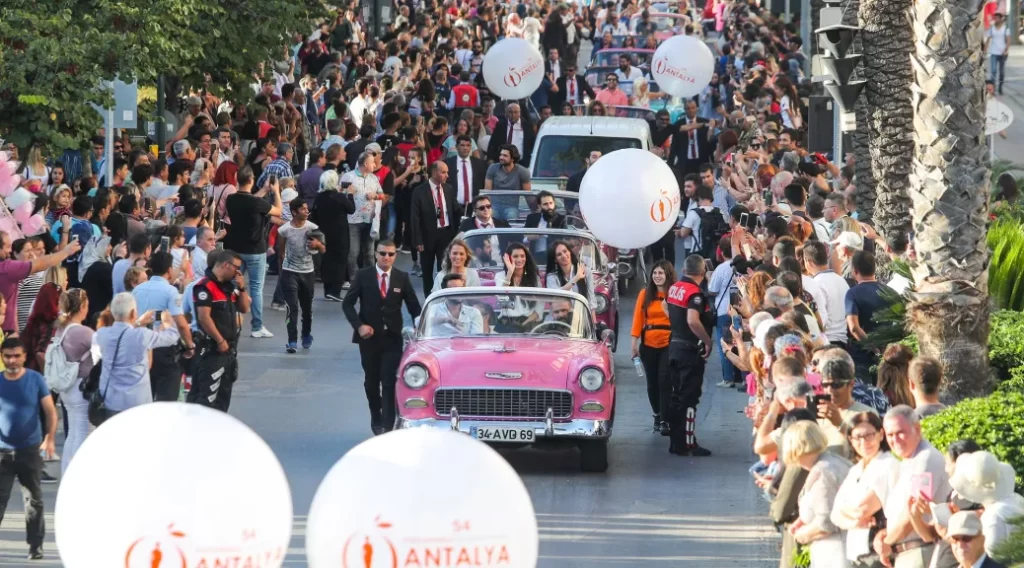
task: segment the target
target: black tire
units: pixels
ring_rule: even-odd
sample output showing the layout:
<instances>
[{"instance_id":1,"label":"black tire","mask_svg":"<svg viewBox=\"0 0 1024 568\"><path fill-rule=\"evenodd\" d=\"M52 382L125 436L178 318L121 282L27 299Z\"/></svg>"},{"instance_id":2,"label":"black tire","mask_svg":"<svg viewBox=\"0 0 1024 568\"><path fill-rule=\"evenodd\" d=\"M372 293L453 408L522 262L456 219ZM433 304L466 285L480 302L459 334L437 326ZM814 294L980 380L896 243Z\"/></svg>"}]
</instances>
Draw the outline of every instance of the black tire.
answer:
<instances>
[{"instance_id":1,"label":"black tire","mask_svg":"<svg viewBox=\"0 0 1024 568\"><path fill-rule=\"evenodd\" d=\"M595 440L591 441L585 441L580 444L580 467L583 472L594 473L602 473L608 470L608 458L607 454L608 444L608 440Z\"/></svg>"},{"instance_id":2,"label":"black tire","mask_svg":"<svg viewBox=\"0 0 1024 568\"><path fill-rule=\"evenodd\" d=\"M613 354L617 352L617 347L620 339L619 335L621 324L621 316L617 313L615 314L616 322L614 328L615 340L611 346L611 350Z\"/></svg>"}]
</instances>

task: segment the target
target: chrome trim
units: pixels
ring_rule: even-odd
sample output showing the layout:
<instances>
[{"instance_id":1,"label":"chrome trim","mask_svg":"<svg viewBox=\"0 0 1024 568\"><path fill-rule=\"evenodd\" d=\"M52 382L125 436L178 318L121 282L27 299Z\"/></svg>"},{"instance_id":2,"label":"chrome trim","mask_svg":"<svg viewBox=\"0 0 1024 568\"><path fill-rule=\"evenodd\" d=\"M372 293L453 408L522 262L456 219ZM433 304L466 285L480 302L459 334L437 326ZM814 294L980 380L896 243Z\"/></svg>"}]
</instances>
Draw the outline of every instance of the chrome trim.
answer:
<instances>
[{"instance_id":1,"label":"chrome trim","mask_svg":"<svg viewBox=\"0 0 1024 568\"><path fill-rule=\"evenodd\" d=\"M578 409L582 412L600 412L604 410L604 406L599 401L589 400L583 402ZM596 405L598 408L595 410L587 410L583 408L589 405Z\"/></svg>"},{"instance_id":2,"label":"chrome trim","mask_svg":"<svg viewBox=\"0 0 1024 568\"><path fill-rule=\"evenodd\" d=\"M481 387L444 387L436 389L433 394L433 411L439 416L444 417L448 416L443 409L450 405L458 414L486 420L541 420L544 415L543 407L551 411L558 410L555 419L563 420L572 417L575 396L573 390L494 386ZM491 413L477 414L481 406L494 406ZM478 401L462 398L461 410L459 408L460 397L479 396L483 398ZM534 412L525 414L519 409L533 406ZM507 414L500 413L504 407L508 407ZM482 397L494 397L489 400ZM499 403L503 408L497 408ZM498 399L505 396L505 400Z\"/></svg>"},{"instance_id":3,"label":"chrome trim","mask_svg":"<svg viewBox=\"0 0 1024 568\"><path fill-rule=\"evenodd\" d=\"M456 431L460 431L460 418L457 409L453 406L449 412L450 416L449 425L451 430Z\"/></svg>"},{"instance_id":4,"label":"chrome trim","mask_svg":"<svg viewBox=\"0 0 1024 568\"><path fill-rule=\"evenodd\" d=\"M490 379L505 380L511 380L520 379L523 377L523 373L513 372L485 372L485 377Z\"/></svg>"},{"instance_id":5,"label":"chrome trim","mask_svg":"<svg viewBox=\"0 0 1024 568\"><path fill-rule=\"evenodd\" d=\"M549 437L553 435L554 428L553 413L553 408L549 407L545 414L545 435Z\"/></svg>"},{"instance_id":6,"label":"chrome trim","mask_svg":"<svg viewBox=\"0 0 1024 568\"><path fill-rule=\"evenodd\" d=\"M536 438L598 439L606 439L610 437L612 432L612 422L608 420L575 419L567 422L554 422L549 429L547 424L538 421L520 422L469 420L459 420L456 425L449 421L430 418L415 420L410 420L399 418L397 427L402 429L407 428L427 427L439 429L459 431L468 435L472 427L483 427L532 428Z\"/></svg>"},{"instance_id":7,"label":"chrome trim","mask_svg":"<svg viewBox=\"0 0 1024 568\"><path fill-rule=\"evenodd\" d=\"M418 397L413 397L415 398L410 398L405 400L404 406L407 408L428 408L429 406L426 400ZM411 407L410 404L412 402L417 402L422 403L422 406Z\"/></svg>"}]
</instances>

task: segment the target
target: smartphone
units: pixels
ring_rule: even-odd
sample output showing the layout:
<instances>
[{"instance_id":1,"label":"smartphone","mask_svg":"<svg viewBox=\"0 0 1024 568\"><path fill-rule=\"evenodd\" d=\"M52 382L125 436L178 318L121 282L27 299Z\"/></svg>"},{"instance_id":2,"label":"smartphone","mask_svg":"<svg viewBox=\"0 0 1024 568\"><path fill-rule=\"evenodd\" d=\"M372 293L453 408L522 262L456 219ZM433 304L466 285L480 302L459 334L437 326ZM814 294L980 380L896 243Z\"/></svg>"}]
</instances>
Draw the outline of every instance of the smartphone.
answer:
<instances>
[{"instance_id":1,"label":"smartphone","mask_svg":"<svg viewBox=\"0 0 1024 568\"><path fill-rule=\"evenodd\" d=\"M733 329L740 330L742 330L742 320L741 316L737 315L732 317L732 325Z\"/></svg>"},{"instance_id":2,"label":"smartphone","mask_svg":"<svg viewBox=\"0 0 1024 568\"><path fill-rule=\"evenodd\" d=\"M913 474L911 477L911 487L910 496L922 496L930 502L933 498L933 478L931 472L922 472L924 473Z\"/></svg>"},{"instance_id":3,"label":"smartphone","mask_svg":"<svg viewBox=\"0 0 1024 568\"><path fill-rule=\"evenodd\" d=\"M216 245L216 250L224 250L224 247L223 242L217 242Z\"/></svg>"},{"instance_id":4,"label":"smartphone","mask_svg":"<svg viewBox=\"0 0 1024 568\"><path fill-rule=\"evenodd\" d=\"M270 174L268 177L268 184L272 186L276 184L278 180L278 178L276 174Z\"/></svg>"},{"instance_id":5,"label":"smartphone","mask_svg":"<svg viewBox=\"0 0 1024 568\"><path fill-rule=\"evenodd\" d=\"M735 306L739 305L741 300L741 296L739 291L735 290L731 290L729 293L729 299L730 305ZM739 330L740 326L734 326Z\"/></svg>"},{"instance_id":6,"label":"smartphone","mask_svg":"<svg viewBox=\"0 0 1024 568\"><path fill-rule=\"evenodd\" d=\"M949 503L939 503L941 504L930 503L929 505L932 516L937 525L947 527L952 513Z\"/></svg>"},{"instance_id":7,"label":"smartphone","mask_svg":"<svg viewBox=\"0 0 1024 568\"><path fill-rule=\"evenodd\" d=\"M77 235L72 235L71 238L71 242L78 242L79 240L79 236Z\"/></svg>"},{"instance_id":8,"label":"smartphone","mask_svg":"<svg viewBox=\"0 0 1024 568\"><path fill-rule=\"evenodd\" d=\"M833 397L829 394L819 394L814 396L815 405L821 404L822 402L831 403Z\"/></svg>"},{"instance_id":9,"label":"smartphone","mask_svg":"<svg viewBox=\"0 0 1024 568\"><path fill-rule=\"evenodd\" d=\"M166 236L161 237L161 241L160 250L163 252L170 252L170 238Z\"/></svg>"},{"instance_id":10,"label":"smartphone","mask_svg":"<svg viewBox=\"0 0 1024 568\"><path fill-rule=\"evenodd\" d=\"M748 188L753 189L751 190L756 189L756 183L755 177L751 175L747 177L747 184Z\"/></svg>"},{"instance_id":11,"label":"smartphone","mask_svg":"<svg viewBox=\"0 0 1024 568\"><path fill-rule=\"evenodd\" d=\"M752 249L749 244L743 242L742 247L743 253L745 258L749 260L753 258Z\"/></svg>"},{"instance_id":12,"label":"smartphone","mask_svg":"<svg viewBox=\"0 0 1024 568\"><path fill-rule=\"evenodd\" d=\"M150 329L157 329L161 325L161 321L163 310L156 310L154 313L154 317L153 321L150 325Z\"/></svg>"},{"instance_id":13,"label":"smartphone","mask_svg":"<svg viewBox=\"0 0 1024 568\"><path fill-rule=\"evenodd\" d=\"M772 195L770 189L765 189L762 193L763 200L766 206L772 206Z\"/></svg>"},{"instance_id":14,"label":"smartphone","mask_svg":"<svg viewBox=\"0 0 1024 568\"><path fill-rule=\"evenodd\" d=\"M749 213L741 213L739 220L740 227L749 228L749 220L750 216Z\"/></svg>"}]
</instances>

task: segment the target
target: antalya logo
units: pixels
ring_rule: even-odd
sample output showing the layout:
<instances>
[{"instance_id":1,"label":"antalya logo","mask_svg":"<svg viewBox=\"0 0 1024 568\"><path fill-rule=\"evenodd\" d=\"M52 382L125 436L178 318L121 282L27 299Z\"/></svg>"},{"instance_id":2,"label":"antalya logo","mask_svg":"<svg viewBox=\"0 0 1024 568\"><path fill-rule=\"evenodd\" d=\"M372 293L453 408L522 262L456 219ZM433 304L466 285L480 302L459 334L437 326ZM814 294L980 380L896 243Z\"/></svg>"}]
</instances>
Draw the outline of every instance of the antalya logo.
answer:
<instances>
[{"instance_id":1,"label":"antalya logo","mask_svg":"<svg viewBox=\"0 0 1024 568\"><path fill-rule=\"evenodd\" d=\"M504 82L509 88L514 88L521 84L524 78L531 74L541 66L541 61L532 57L522 68L510 67L508 74L504 77Z\"/></svg>"},{"instance_id":2,"label":"antalya logo","mask_svg":"<svg viewBox=\"0 0 1024 568\"><path fill-rule=\"evenodd\" d=\"M187 568L188 564L186 555L182 547L183 540L186 536L184 532L175 529L173 523L168 528L167 534L160 538L151 538L147 537L139 538L130 545L126 553L124 567L129 568Z\"/></svg>"},{"instance_id":3,"label":"antalya logo","mask_svg":"<svg viewBox=\"0 0 1024 568\"><path fill-rule=\"evenodd\" d=\"M142 537L132 542L126 551L124 563L124 568L208 568L234 566L249 566L256 568L280 564L284 557L285 552L282 547L264 548L257 542L255 529L244 530L238 542L218 545L190 548L186 532L175 528L173 523L167 527L166 534L156 537Z\"/></svg>"},{"instance_id":4,"label":"antalya logo","mask_svg":"<svg viewBox=\"0 0 1024 568\"><path fill-rule=\"evenodd\" d=\"M687 83L695 83L694 79L685 68L679 68L670 64L668 60L668 56L663 56L654 60L653 67L655 75L666 75Z\"/></svg>"},{"instance_id":5,"label":"antalya logo","mask_svg":"<svg viewBox=\"0 0 1024 568\"><path fill-rule=\"evenodd\" d=\"M650 218L657 223L662 223L667 221L668 217L671 213L673 206L679 202L678 196L673 200L668 194L667 190L661 190L658 198L651 204L649 214Z\"/></svg>"},{"instance_id":6,"label":"antalya logo","mask_svg":"<svg viewBox=\"0 0 1024 568\"><path fill-rule=\"evenodd\" d=\"M436 568L512 566L507 544L492 538L461 534L471 532L470 521L453 521L453 535L437 538L405 536L397 545L388 532L393 527L392 523L384 521L378 516L374 521L374 527L368 531L354 533L346 540L342 550L342 568Z\"/></svg>"}]
</instances>

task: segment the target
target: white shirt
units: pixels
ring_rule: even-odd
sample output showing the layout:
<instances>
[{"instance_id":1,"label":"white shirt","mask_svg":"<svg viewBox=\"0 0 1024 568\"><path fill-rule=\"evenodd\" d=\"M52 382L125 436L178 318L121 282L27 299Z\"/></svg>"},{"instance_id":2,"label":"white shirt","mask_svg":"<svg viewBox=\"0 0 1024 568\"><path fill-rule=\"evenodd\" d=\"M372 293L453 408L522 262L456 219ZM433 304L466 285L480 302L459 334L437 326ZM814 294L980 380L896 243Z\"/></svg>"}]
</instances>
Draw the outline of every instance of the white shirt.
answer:
<instances>
[{"instance_id":1,"label":"white shirt","mask_svg":"<svg viewBox=\"0 0 1024 568\"><path fill-rule=\"evenodd\" d=\"M571 103L576 104L582 103L583 99L581 92L579 83L575 74L566 77L566 100Z\"/></svg>"},{"instance_id":2,"label":"white shirt","mask_svg":"<svg viewBox=\"0 0 1024 568\"><path fill-rule=\"evenodd\" d=\"M818 315L820 315L822 322L828 322L828 309L826 296L818 283L811 277L805 274L801 274L803 290L811 295L816 305ZM845 294L843 297L845 302Z\"/></svg>"},{"instance_id":3,"label":"white shirt","mask_svg":"<svg viewBox=\"0 0 1024 568\"><path fill-rule=\"evenodd\" d=\"M536 18L532 17L528 17L523 20L523 39L529 42L535 49L539 49L539 45L541 28L541 22Z\"/></svg>"},{"instance_id":4,"label":"white shirt","mask_svg":"<svg viewBox=\"0 0 1024 568\"><path fill-rule=\"evenodd\" d=\"M562 74L561 68L561 64L560 60L558 61L549 61L551 72L554 80L556 81Z\"/></svg>"},{"instance_id":5,"label":"white shirt","mask_svg":"<svg viewBox=\"0 0 1024 568\"><path fill-rule=\"evenodd\" d=\"M519 150L520 156L525 155L524 141L524 137L521 119L510 126L512 129L512 136L511 143Z\"/></svg>"},{"instance_id":6,"label":"white shirt","mask_svg":"<svg viewBox=\"0 0 1024 568\"><path fill-rule=\"evenodd\" d=\"M449 212L444 191L432 181L428 181L429 185L435 207L441 211L441 216L437 220L437 228L444 228L442 221L447 224L449 220Z\"/></svg>"},{"instance_id":7,"label":"white shirt","mask_svg":"<svg viewBox=\"0 0 1024 568\"><path fill-rule=\"evenodd\" d=\"M369 97L356 96L349 105L349 110L353 121L357 128L361 126L361 122L364 112L368 109L369 103Z\"/></svg>"},{"instance_id":8,"label":"white shirt","mask_svg":"<svg viewBox=\"0 0 1024 568\"><path fill-rule=\"evenodd\" d=\"M621 69L616 69L615 74L618 78L620 82L631 82L643 77L643 72L639 68L631 66L628 75L625 73L623 73Z\"/></svg>"},{"instance_id":9,"label":"white shirt","mask_svg":"<svg viewBox=\"0 0 1024 568\"><path fill-rule=\"evenodd\" d=\"M429 316L427 322L430 327L430 336L446 336L453 326L449 323L438 323L438 320L450 318L455 320L456 335L478 335L483 333L483 319L479 309L465 304L461 304L458 317L454 317L449 310L447 301L436 303Z\"/></svg>"},{"instance_id":10,"label":"white shirt","mask_svg":"<svg viewBox=\"0 0 1024 568\"><path fill-rule=\"evenodd\" d=\"M194 275L193 281L196 281L202 278L205 274L207 267L208 257L208 253L197 246L192 250L192 267Z\"/></svg>"},{"instance_id":11,"label":"white shirt","mask_svg":"<svg viewBox=\"0 0 1024 568\"><path fill-rule=\"evenodd\" d=\"M457 202L464 205L472 203L473 191L472 185L473 181L473 174L472 163L469 157L463 158L457 156L457 169L456 173L457 181ZM469 187L465 187L468 181Z\"/></svg>"},{"instance_id":12,"label":"white shirt","mask_svg":"<svg viewBox=\"0 0 1024 568\"><path fill-rule=\"evenodd\" d=\"M782 97L780 100L780 114L785 128L793 129L794 125L790 113L790 108L791 102L788 95Z\"/></svg>"},{"instance_id":13,"label":"white shirt","mask_svg":"<svg viewBox=\"0 0 1024 568\"><path fill-rule=\"evenodd\" d=\"M376 281L376 285L379 295L379 291L381 287L381 278L384 277L385 279L385 289L389 291L392 283L390 274L391 270L383 271L379 266L375 264L375 268L377 273Z\"/></svg>"},{"instance_id":14,"label":"white shirt","mask_svg":"<svg viewBox=\"0 0 1024 568\"><path fill-rule=\"evenodd\" d=\"M846 293L849 289L849 285L843 277L830 270L826 270L815 275L813 279L820 287L825 297L825 312L828 316L827 320L820 311L825 327L825 334L829 341L846 343L848 341L845 314L845 299Z\"/></svg>"},{"instance_id":15,"label":"white shirt","mask_svg":"<svg viewBox=\"0 0 1024 568\"><path fill-rule=\"evenodd\" d=\"M1007 43L1009 35L1009 28L1005 25L1001 28L997 28L994 24L986 31L985 36L989 40L988 51L988 55L1003 55L1007 49Z\"/></svg>"}]
</instances>

